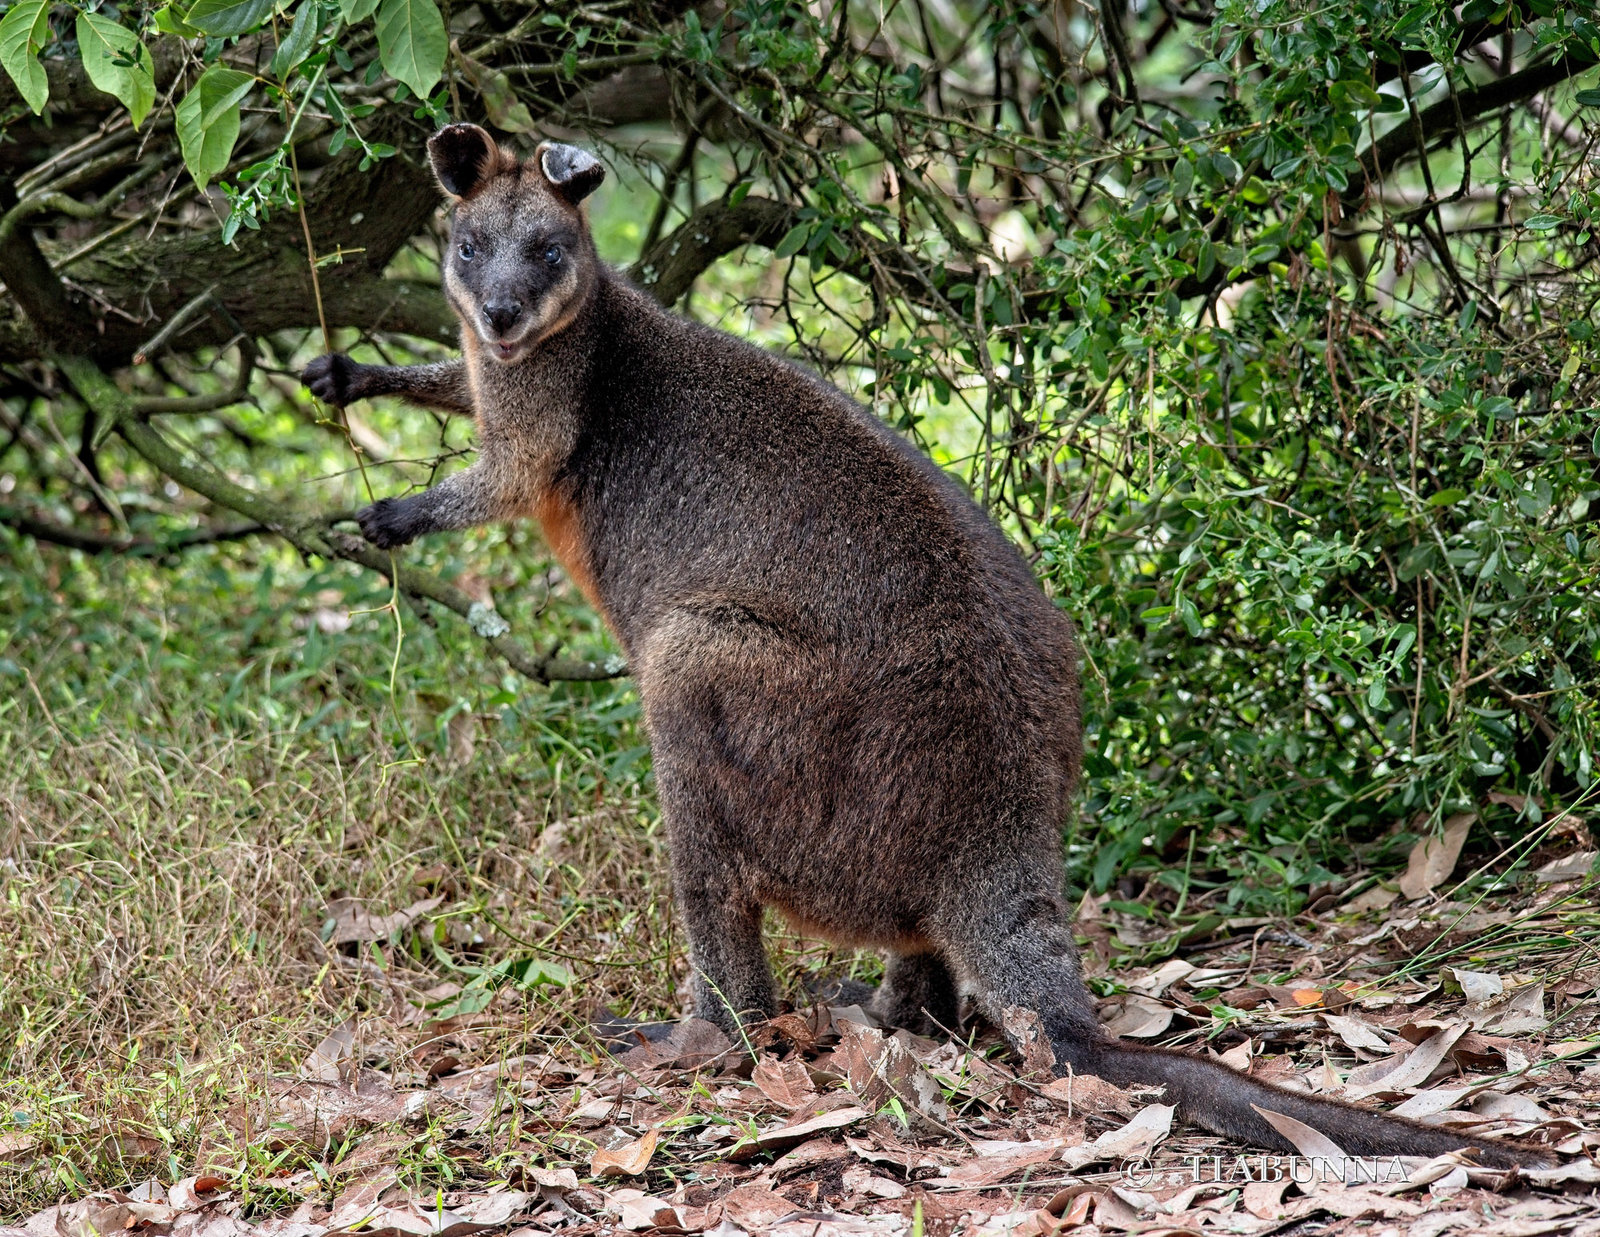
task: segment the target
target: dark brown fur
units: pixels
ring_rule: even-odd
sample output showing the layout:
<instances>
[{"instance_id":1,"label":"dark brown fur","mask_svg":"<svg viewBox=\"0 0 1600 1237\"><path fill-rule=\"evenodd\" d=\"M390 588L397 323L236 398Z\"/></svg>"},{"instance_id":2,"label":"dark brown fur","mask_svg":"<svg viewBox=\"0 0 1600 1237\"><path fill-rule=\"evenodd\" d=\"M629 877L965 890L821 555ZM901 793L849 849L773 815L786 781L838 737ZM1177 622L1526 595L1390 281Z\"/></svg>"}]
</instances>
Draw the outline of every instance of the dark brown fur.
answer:
<instances>
[{"instance_id":1,"label":"dark brown fur","mask_svg":"<svg viewBox=\"0 0 1600 1237\"><path fill-rule=\"evenodd\" d=\"M460 371L355 366L343 357L320 358L307 373L314 391L335 401L389 392L454 408L468 390L480 424L478 462L426 493L369 507L358 519L374 544L393 547L426 532L527 515L541 519L553 551L606 616L632 665L650 734L676 889L690 941L695 1013L732 1031L738 1017L772 1015L776 1002L759 928L769 906L833 941L888 951L876 1008L889 1022L915 1029L954 1025L958 992L971 993L992 1021L1017 1006L1039 1014L1060 1066L1125 1083L1163 1083L1190 1120L1263 1147L1293 1150L1251 1107L1268 1107L1323 1130L1352 1154L1436 1153L1472 1145L1484 1161L1504 1166L1538 1159L1510 1147L1263 1085L1212 1061L1106 1038L1080 975L1063 885L1060 833L1082 757L1077 654L1069 623L1041 592L1018 551L954 482L833 386L744 342L666 313L597 260L577 203L599 177L587 155L558 146L521 165L471 126L451 126L432 145L440 181L458 197L452 244L473 237L472 256L447 259L445 285L464 326ZM501 329L484 307L516 303L533 326ZM555 237L571 260L565 270L538 266Z\"/></svg>"}]
</instances>

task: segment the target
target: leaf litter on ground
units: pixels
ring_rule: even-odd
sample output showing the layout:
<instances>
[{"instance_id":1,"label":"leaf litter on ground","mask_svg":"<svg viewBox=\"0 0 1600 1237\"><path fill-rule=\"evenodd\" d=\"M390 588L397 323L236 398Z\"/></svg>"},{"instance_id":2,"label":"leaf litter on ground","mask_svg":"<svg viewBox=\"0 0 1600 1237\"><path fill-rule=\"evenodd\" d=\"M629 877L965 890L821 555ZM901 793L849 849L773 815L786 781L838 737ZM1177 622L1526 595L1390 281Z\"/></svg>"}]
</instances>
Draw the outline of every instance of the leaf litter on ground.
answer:
<instances>
[{"instance_id":1,"label":"leaf litter on ground","mask_svg":"<svg viewBox=\"0 0 1600 1237\"><path fill-rule=\"evenodd\" d=\"M1480 1167L1463 1155L1395 1161L1376 1176L1309 1125L1263 1113L1320 1171L1301 1181L1271 1167L1285 1162L1178 1125L1159 1088L1120 1088L1088 1075L1054 1078L1049 1044L1027 1010L1006 1011L1007 1030L1026 1051L1011 1055L993 1027L944 1043L877 1026L859 1007L799 1009L746 1031L753 1053L697 1019L610 1057L568 1043L546 1052L472 1060L499 1011L495 1003L472 1020L413 1018L333 1026L293 1076L267 1078L180 1181L148 1180L60 1203L7 1228L0 1237L342 1237L460 1237L498 1230L517 1237L614 1233L837 1235L926 1233L1037 1237L1062 1233L1275 1233L1310 1222L1317 1234L1369 1231L1416 1237L1465 1232L1600 1237L1600 956L1559 948L1560 883L1539 881L1534 915L1506 916L1527 931L1521 947L1458 953L1450 938L1474 907L1362 896L1286 932L1255 922L1216 945L1117 969L1102 1017L1149 1042L1179 1043L1270 1081L1347 1100L1380 1101L1411 1118L1544 1145L1558 1162L1552 1169L1514 1174ZM431 1139L458 1168L453 1180L420 1186L401 1163L416 1140ZM430 1045L426 1069L398 1069L407 1035ZM1429 850L1413 866L1437 889L1445 858ZM0 1156L28 1155L27 1140L10 1138Z\"/></svg>"}]
</instances>

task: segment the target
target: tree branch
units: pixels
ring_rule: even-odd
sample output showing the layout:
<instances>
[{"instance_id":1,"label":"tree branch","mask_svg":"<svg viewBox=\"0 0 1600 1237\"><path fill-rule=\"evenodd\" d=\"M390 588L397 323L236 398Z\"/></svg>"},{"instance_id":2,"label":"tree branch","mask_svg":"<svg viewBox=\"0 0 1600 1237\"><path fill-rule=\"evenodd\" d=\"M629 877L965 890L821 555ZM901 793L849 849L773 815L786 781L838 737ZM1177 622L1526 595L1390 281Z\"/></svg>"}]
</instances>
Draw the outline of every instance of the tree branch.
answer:
<instances>
[{"instance_id":1,"label":"tree branch","mask_svg":"<svg viewBox=\"0 0 1600 1237\"><path fill-rule=\"evenodd\" d=\"M1566 55L1484 83L1470 90L1435 103L1419 113L1416 123L1400 122L1359 156L1366 178L1353 182L1343 196L1347 214L1359 210L1369 184L1378 181L1402 161L1421 153L1432 138L1456 128L1458 120L1467 125L1505 107L1529 98L1594 66L1594 59L1581 59L1570 51Z\"/></svg>"},{"instance_id":2,"label":"tree branch","mask_svg":"<svg viewBox=\"0 0 1600 1237\"><path fill-rule=\"evenodd\" d=\"M193 491L285 538L305 554L349 560L392 579L400 590L413 598L426 598L467 619L475 634L517 671L539 682L605 680L626 674L626 662L616 657L598 661L532 654L512 637L504 621L458 588L434 574L404 565L358 538L332 529L316 515L292 512L244 488L205 465L189 463L173 444L137 414L132 400L117 388L94 361L80 355L57 358L57 364L89 406L155 468Z\"/></svg>"},{"instance_id":3,"label":"tree branch","mask_svg":"<svg viewBox=\"0 0 1600 1237\"><path fill-rule=\"evenodd\" d=\"M774 247L789 228L792 212L787 205L762 197L747 197L735 206L722 199L706 203L693 212L677 229L661 239L637 260L628 272L630 277L664 306L675 304L689 289L696 278L721 257L749 243Z\"/></svg>"},{"instance_id":4,"label":"tree branch","mask_svg":"<svg viewBox=\"0 0 1600 1237\"><path fill-rule=\"evenodd\" d=\"M112 553L140 557L161 557L198 546L236 541L268 531L263 525L252 523L220 527L186 530L167 538L146 538L123 536L75 528L31 516L20 509L0 505L0 524L11 528L33 539L92 554Z\"/></svg>"}]
</instances>

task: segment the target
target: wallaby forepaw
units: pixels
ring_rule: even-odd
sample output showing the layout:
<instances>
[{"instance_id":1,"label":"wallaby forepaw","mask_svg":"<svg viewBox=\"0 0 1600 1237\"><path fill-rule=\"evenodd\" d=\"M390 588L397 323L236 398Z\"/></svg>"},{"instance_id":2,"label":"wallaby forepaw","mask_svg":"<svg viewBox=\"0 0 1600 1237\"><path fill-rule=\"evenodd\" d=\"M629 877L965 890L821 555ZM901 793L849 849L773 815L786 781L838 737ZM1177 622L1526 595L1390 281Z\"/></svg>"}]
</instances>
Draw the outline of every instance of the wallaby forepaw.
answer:
<instances>
[{"instance_id":1,"label":"wallaby forepaw","mask_svg":"<svg viewBox=\"0 0 1600 1237\"><path fill-rule=\"evenodd\" d=\"M390 549L405 545L416 538L417 533L407 515L403 501L391 498L384 498L357 512L355 518L365 539L377 548Z\"/></svg>"},{"instance_id":2,"label":"wallaby forepaw","mask_svg":"<svg viewBox=\"0 0 1600 1237\"><path fill-rule=\"evenodd\" d=\"M302 381L318 400L337 407L342 407L359 397L354 388L360 366L344 354L325 354L310 361L301 375Z\"/></svg>"}]
</instances>

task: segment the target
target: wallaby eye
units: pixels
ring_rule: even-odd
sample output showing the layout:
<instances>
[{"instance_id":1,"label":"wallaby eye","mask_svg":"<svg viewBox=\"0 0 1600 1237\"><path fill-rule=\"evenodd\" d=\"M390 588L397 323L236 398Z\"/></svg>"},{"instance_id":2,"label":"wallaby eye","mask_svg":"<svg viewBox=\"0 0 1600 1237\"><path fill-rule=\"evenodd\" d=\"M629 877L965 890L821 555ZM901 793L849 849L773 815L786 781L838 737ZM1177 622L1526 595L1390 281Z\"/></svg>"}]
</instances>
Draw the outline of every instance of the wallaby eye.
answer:
<instances>
[{"instance_id":1,"label":"wallaby eye","mask_svg":"<svg viewBox=\"0 0 1600 1237\"><path fill-rule=\"evenodd\" d=\"M559 245L552 244L547 247L544 254L544 259L550 266L558 266L562 260L563 252Z\"/></svg>"},{"instance_id":2,"label":"wallaby eye","mask_svg":"<svg viewBox=\"0 0 1600 1237\"><path fill-rule=\"evenodd\" d=\"M469 242L463 242L458 249L459 256L464 261L471 261L475 254L475 247Z\"/></svg>"}]
</instances>

